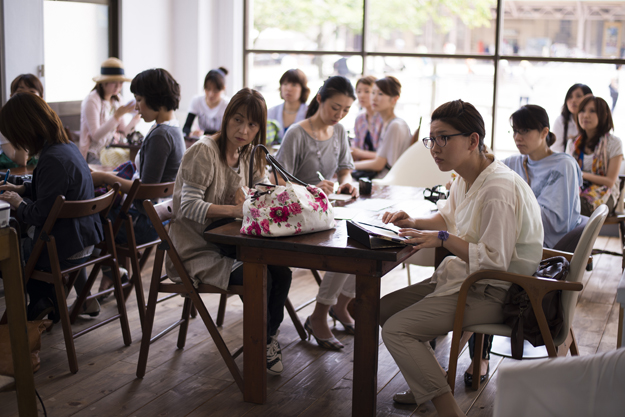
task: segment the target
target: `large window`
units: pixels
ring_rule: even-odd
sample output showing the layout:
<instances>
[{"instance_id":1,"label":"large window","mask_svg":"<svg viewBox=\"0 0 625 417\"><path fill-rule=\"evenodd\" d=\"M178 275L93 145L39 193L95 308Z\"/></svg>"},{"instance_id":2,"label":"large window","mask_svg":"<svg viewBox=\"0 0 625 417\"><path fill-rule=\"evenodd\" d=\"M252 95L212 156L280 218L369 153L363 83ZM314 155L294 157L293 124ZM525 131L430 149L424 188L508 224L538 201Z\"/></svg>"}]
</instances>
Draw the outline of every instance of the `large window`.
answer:
<instances>
[{"instance_id":1,"label":"large window","mask_svg":"<svg viewBox=\"0 0 625 417\"><path fill-rule=\"evenodd\" d=\"M280 103L278 79L289 68L301 68L307 75L313 93L329 75L343 74L354 82L363 74L378 76L395 75L402 84L402 94L397 106L397 114L406 120L413 131L424 120L423 137L427 131L427 121L434 108L447 101L460 98L475 104L487 123L487 140L501 157L516 152L508 121L509 115L524 103L539 104L547 110L553 122L560 112L567 89L574 83L586 83L612 106L613 93L608 86L619 78L623 95L614 108L616 134L625 137L625 97L625 67L617 72L617 64L625 64L625 1L500 0L313 0L245 0L244 83L258 89L265 95L269 107ZM358 109L354 107L343 123L348 130L352 129Z\"/></svg>"},{"instance_id":2,"label":"large window","mask_svg":"<svg viewBox=\"0 0 625 417\"><path fill-rule=\"evenodd\" d=\"M117 1L100 0L84 1L56 1L45 0L43 5L44 19L44 44L46 91L46 100L50 102L59 102L82 101L94 85L92 78L100 73L100 64L110 56L116 56L117 39L111 35L117 30L115 18L112 25L110 17L116 10Z\"/></svg>"}]
</instances>

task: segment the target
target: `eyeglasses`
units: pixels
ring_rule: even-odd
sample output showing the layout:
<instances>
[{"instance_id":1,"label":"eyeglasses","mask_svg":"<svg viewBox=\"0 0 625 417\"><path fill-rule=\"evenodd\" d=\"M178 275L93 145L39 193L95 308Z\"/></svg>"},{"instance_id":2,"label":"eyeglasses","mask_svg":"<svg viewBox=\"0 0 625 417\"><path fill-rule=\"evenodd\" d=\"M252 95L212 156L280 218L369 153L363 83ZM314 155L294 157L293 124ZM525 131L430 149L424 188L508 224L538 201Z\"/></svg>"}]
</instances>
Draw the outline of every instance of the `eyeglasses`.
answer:
<instances>
[{"instance_id":1,"label":"eyeglasses","mask_svg":"<svg viewBox=\"0 0 625 417\"><path fill-rule=\"evenodd\" d=\"M426 188L424 191L424 198L429 201L435 204L439 200L448 199L449 192L443 185L439 185L431 188Z\"/></svg>"},{"instance_id":2,"label":"eyeglasses","mask_svg":"<svg viewBox=\"0 0 625 417\"><path fill-rule=\"evenodd\" d=\"M531 129L512 129L512 131L508 131L508 133L513 135L513 136L517 134L522 135L522 136L525 135L530 132Z\"/></svg>"},{"instance_id":3,"label":"eyeglasses","mask_svg":"<svg viewBox=\"0 0 625 417\"><path fill-rule=\"evenodd\" d=\"M434 145L434 141L440 147L445 147L449 138L462 135L463 136L469 135L472 133L458 133L454 134L446 135L441 135L434 137L426 137L422 139L424 146L428 149L432 149Z\"/></svg>"}]
</instances>

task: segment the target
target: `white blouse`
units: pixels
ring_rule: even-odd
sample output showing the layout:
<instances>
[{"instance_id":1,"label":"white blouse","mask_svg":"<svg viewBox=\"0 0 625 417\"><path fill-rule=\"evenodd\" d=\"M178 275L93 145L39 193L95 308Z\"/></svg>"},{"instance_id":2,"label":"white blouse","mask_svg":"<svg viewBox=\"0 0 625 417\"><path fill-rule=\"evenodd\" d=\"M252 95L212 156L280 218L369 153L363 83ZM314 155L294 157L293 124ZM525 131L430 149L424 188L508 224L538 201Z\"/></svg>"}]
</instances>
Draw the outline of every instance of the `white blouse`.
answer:
<instances>
[{"instance_id":1,"label":"white blouse","mask_svg":"<svg viewBox=\"0 0 625 417\"><path fill-rule=\"evenodd\" d=\"M452 184L449 199L439 201L439 211L446 223L449 233L457 236L469 243L469 264L455 256L446 257L433 274L432 281L438 285L432 296L442 296L457 293L465 279L474 272L481 270L500 270L525 275L532 275L536 270L542 257L543 241L543 231L540 208L532 190L522 178L500 161L494 160L478 177L468 191L466 182L460 177ZM484 280L479 283L508 288L510 284L502 281Z\"/></svg>"}]
</instances>

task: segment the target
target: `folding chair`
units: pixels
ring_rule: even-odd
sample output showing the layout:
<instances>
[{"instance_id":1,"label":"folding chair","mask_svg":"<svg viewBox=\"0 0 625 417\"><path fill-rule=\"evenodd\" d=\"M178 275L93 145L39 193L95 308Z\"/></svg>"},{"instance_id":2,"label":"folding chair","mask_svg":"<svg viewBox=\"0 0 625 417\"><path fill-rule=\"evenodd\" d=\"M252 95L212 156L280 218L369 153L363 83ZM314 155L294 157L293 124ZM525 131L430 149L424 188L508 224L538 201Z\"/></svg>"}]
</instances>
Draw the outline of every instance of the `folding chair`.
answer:
<instances>
[{"instance_id":1,"label":"folding chair","mask_svg":"<svg viewBox=\"0 0 625 417\"><path fill-rule=\"evenodd\" d=\"M58 196L51 210L33 249L32 253L26 265L24 277L26 283L30 278L53 284L55 291L65 342L70 369L71 373L77 373L78 367L74 339L100 327L119 319L121 326L124 344L128 347L131 343L131 338L127 315L122 290L111 223L106 217L120 185L116 183L110 191L103 195L94 199L79 201L65 201L64 196ZM95 214L101 214L105 238L103 247L99 255L92 255L89 260L82 264L61 270L53 228L58 219L71 219L89 216ZM98 294L88 295L102 264L110 266L113 272L114 292L117 303L118 314L103 320L77 333L73 333L71 326L71 317L76 317L85 301L96 298ZM81 269L91 265L94 266L82 293L78 294L70 315L66 301L66 288L72 287ZM47 249L51 266L51 272L35 270L36 264L43 250L44 244Z\"/></svg>"},{"instance_id":2,"label":"folding chair","mask_svg":"<svg viewBox=\"0 0 625 417\"><path fill-rule=\"evenodd\" d=\"M622 264L622 269L625 270L625 209L624 204L625 180L625 176L621 175L619 177L619 185L620 193L614 212L607 216L604 225L619 224L619 234L621 241L621 253L602 250L593 250L593 254L605 254L623 257Z\"/></svg>"},{"instance_id":3,"label":"folding chair","mask_svg":"<svg viewBox=\"0 0 625 417\"><path fill-rule=\"evenodd\" d=\"M200 284L196 290L163 224L171 219L173 215L173 204L171 200L155 205L149 200L144 200L143 205L161 240L157 247L148 298L143 334L136 375L141 379L145 374L150 344L162 337L178 326L180 326L177 346L180 350L185 346L190 312L192 305L196 307L228 368L240 389L243 390L243 377L234 359L242 353L242 347L231 354L200 296L203 293L236 294L243 294L243 286L232 286L225 290L206 284ZM153 328L158 292L174 294L180 294L185 297L181 319L155 336L151 337ZM162 275L163 264L165 253L169 256L182 282L178 283L169 283L163 282L168 278L167 274Z\"/></svg>"},{"instance_id":4,"label":"folding chair","mask_svg":"<svg viewBox=\"0 0 625 417\"><path fill-rule=\"evenodd\" d=\"M123 244L116 244L117 255L122 259L126 258L130 260L132 273L128 282L122 284L124 291L124 299L126 300L134 287L136 296L140 319L142 326L145 318L145 302L141 276L141 272L146 262L149 258L153 248L161 242L160 238L149 242L137 244L133 225L133 220L129 212L134 201L139 200L154 200L167 197L172 195L174 186L174 182L151 184L143 184L140 179L136 179L133 183L121 207L118 215L113 224L113 235L117 235L123 223L125 227L127 242ZM100 293L101 294L107 294L113 291L113 287ZM142 255L139 251L143 251Z\"/></svg>"}]
</instances>

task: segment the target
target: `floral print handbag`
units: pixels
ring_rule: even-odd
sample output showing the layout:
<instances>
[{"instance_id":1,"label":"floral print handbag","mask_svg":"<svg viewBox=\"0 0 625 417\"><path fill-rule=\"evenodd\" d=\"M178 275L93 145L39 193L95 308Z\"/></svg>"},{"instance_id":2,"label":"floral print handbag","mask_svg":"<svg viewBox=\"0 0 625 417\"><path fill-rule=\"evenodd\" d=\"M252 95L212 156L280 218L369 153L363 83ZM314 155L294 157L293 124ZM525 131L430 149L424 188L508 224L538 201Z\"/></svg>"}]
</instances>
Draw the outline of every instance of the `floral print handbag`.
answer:
<instances>
[{"instance_id":1,"label":"floral print handbag","mask_svg":"<svg viewBox=\"0 0 625 417\"><path fill-rule=\"evenodd\" d=\"M250 160L249 179L250 192L243 206L243 223L240 232L249 235L273 237L296 235L331 229L335 226L333 208L326 194L320 189L314 186L306 184L284 170L280 163L272 157L263 145L257 145L252 152ZM254 158L258 149L262 149L266 155L266 159L273 169L274 177L277 184L278 174L286 180L286 185L260 184L253 184Z\"/></svg>"}]
</instances>

